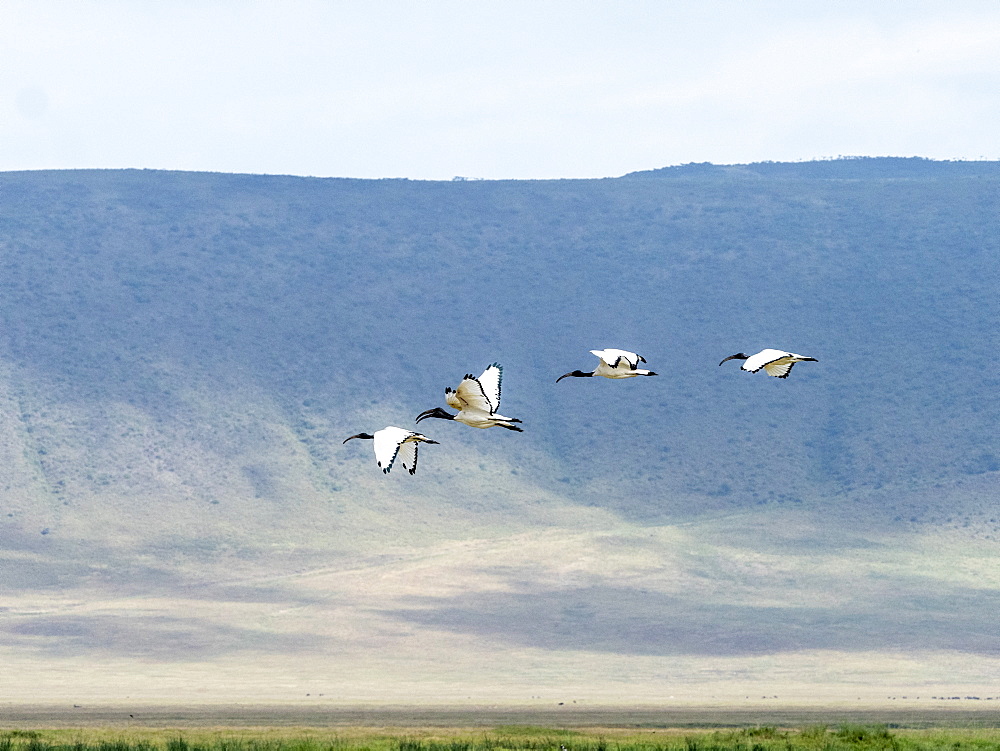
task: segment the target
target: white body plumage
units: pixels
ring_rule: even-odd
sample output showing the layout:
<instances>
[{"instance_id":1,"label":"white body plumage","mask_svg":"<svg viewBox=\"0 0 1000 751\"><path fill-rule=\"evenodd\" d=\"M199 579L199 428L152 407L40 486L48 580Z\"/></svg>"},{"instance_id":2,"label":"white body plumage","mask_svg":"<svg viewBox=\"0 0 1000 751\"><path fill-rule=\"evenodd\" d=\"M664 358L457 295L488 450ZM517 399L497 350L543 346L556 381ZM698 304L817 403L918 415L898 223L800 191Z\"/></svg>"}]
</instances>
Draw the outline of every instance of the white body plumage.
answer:
<instances>
[{"instance_id":1,"label":"white body plumage","mask_svg":"<svg viewBox=\"0 0 1000 751\"><path fill-rule=\"evenodd\" d=\"M603 350L591 350L591 353L599 358L599 363L593 371L587 372L576 370L559 377L556 382L568 377L593 377L597 376L612 379L621 379L642 376L654 376L658 374L648 369L638 368L640 362L646 363L645 358L633 352L617 349L605 349Z\"/></svg>"},{"instance_id":2,"label":"white body plumage","mask_svg":"<svg viewBox=\"0 0 1000 751\"><path fill-rule=\"evenodd\" d=\"M355 438L373 440L377 463L384 473L388 474L397 459L411 475L415 473L417 465L419 443L439 443L419 433L392 426L387 427L372 434L360 433L345 439L343 443Z\"/></svg>"},{"instance_id":3,"label":"white body plumage","mask_svg":"<svg viewBox=\"0 0 1000 751\"><path fill-rule=\"evenodd\" d=\"M733 359L744 359L741 369L748 372L755 373L762 369L770 376L781 378L787 378L796 362L812 361L817 362L816 358L770 348L751 356L740 353L727 357L719 363L720 367L724 362Z\"/></svg>"},{"instance_id":4,"label":"white body plumage","mask_svg":"<svg viewBox=\"0 0 1000 751\"><path fill-rule=\"evenodd\" d=\"M421 413L416 419L417 423L429 417L453 420L474 427L484 429L497 426L518 432L523 432L515 423L521 423L519 419L505 416L499 413L502 385L502 366L494 362L477 378L467 373L456 389L445 388L445 402L458 412L453 415L440 408L434 408Z\"/></svg>"}]
</instances>

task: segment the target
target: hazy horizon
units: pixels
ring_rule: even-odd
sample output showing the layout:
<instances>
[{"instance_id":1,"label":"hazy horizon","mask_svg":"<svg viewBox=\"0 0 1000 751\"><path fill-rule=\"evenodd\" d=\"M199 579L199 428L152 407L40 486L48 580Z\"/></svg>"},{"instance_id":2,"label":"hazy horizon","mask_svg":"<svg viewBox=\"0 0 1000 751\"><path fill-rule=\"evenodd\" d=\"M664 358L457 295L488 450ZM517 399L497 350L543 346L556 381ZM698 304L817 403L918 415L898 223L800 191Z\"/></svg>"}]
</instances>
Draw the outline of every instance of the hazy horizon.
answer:
<instances>
[{"instance_id":1,"label":"hazy horizon","mask_svg":"<svg viewBox=\"0 0 1000 751\"><path fill-rule=\"evenodd\" d=\"M1000 5L976 1L875 6L859 2L659 3L646 0L611 4L509 2L502 7L448 1L368 3L301 0L270 6L227 1L215 3L31 2L17 0L0 5L0 169L135 168L328 177L542 179L612 177L638 170L695 162L797 161L845 156L922 156L935 159L997 159L1000 153L991 125L1000 113Z\"/></svg>"}]
</instances>

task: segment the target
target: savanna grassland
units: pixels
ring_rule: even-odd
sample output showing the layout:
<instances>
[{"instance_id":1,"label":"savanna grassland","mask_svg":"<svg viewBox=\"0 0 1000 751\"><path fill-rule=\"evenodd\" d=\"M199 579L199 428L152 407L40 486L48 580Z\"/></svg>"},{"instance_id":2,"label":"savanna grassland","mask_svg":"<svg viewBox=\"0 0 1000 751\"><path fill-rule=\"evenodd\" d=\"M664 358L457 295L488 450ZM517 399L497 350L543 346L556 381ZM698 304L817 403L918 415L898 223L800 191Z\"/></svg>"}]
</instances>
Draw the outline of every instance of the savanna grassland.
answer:
<instances>
[{"instance_id":1,"label":"savanna grassland","mask_svg":"<svg viewBox=\"0 0 1000 751\"><path fill-rule=\"evenodd\" d=\"M0 751L561 751L771 751L994 751L1000 748L1000 731L995 727L957 727L903 728L842 722L833 726L822 724L797 727L757 726L737 728L570 728L531 726L501 726L486 728L362 728L358 727L322 728L261 728L139 729L111 731L107 729L13 730L0 733Z\"/></svg>"}]
</instances>

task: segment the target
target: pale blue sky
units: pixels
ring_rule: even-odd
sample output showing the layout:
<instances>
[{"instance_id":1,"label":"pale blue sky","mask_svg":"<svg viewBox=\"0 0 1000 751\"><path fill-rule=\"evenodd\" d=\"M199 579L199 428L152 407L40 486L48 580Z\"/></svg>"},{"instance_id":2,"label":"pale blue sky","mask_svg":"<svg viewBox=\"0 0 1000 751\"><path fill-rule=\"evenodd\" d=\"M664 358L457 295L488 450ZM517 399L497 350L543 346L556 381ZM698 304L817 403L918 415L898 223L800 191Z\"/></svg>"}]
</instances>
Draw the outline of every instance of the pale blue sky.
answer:
<instances>
[{"instance_id":1,"label":"pale blue sky","mask_svg":"<svg viewBox=\"0 0 1000 751\"><path fill-rule=\"evenodd\" d=\"M126 167L357 177L406 177L419 179L600 177L688 162L724 163L860 155L924 156L933 158L1000 159L1000 1L903 2L692 0L688 1L376 2L148 0L116 1L4 0L0 5L0 171L43 168Z\"/></svg>"}]
</instances>

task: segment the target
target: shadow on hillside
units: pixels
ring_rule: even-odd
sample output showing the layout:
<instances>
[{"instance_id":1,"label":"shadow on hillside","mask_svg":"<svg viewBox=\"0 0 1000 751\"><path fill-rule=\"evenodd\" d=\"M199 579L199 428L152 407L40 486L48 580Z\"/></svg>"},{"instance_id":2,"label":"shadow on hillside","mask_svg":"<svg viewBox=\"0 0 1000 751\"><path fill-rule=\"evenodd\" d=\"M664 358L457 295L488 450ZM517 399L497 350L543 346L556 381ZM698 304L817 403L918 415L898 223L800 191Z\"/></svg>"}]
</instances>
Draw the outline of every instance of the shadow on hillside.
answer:
<instances>
[{"instance_id":1,"label":"shadow on hillside","mask_svg":"<svg viewBox=\"0 0 1000 751\"><path fill-rule=\"evenodd\" d=\"M220 552L214 560L210 554L193 555L183 547L184 540L172 547L164 544L146 544L134 549L116 550L87 542L51 540L43 544L26 536L0 534L0 569L4 591L10 596L37 591L56 590L63 593L79 588L113 597L179 597L190 600L256 603L304 603L311 600L279 583L257 581L255 577L263 569L271 576L306 566L307 557L259 562L249 554L236 561ZM242 575L249 576L253 581L239 581ZM327 566L333 556L326 556L323 560Z\"/></svg>"},{"instance_id":2,"label":"shadow on hillside","mask_svg":"<svg viewBox=\"0 0 1000 751\"><path fill-rule=\"evenodd\" d=\"M34 648L51 656L64 657L98 653L105 653L119 657L136 657L166 661L211 659L227 653L242 651L277 654L317 650L323 645L320 637L281 634L255 629L216 624L194 618L152 617L137 615L53 616L35 617L0 625L0 642L23 649Z\"/></svg>"},{"instance_id":3,"label":"shadow on hillside","mask_svg":"<svg viewBox=\"0 0 1000 751\"><path fill-rule=\"evenodd\" d=\"M827 649L852 652L887 651L955 650L993 656L1000 655L1000 642L995 631L995 613L1000 611L1000 591L959 588L935 594L915 594L911 589L829 607L801 607L790 601L786 606L761 606L731 603L699 603L690 598L610 586L534 593L489 592L469 594L443 602L429 598L413 598L411 608L386 611L392 617L422 626L489 638L505 644L553 650L578 650L647 655L744 656L803 650Z\"/></svg>"}]
</instances>

